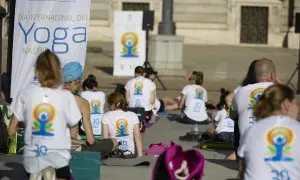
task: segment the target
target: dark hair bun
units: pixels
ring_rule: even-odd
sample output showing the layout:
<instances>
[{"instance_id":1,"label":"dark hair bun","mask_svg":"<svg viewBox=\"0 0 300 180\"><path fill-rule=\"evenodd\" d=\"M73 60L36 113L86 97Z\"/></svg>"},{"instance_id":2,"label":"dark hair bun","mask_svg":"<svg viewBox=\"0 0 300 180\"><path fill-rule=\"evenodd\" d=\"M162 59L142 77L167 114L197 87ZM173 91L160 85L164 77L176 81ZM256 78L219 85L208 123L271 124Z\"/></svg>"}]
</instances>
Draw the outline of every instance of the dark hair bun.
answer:
<instances>
[{"instance_id":1,"label":"dark hair bun","mask_svg":"<svg viewBox=\"0 0 300 180\"><path fill-rule=\"evenodd\" d=\"M221 88L220 92L222 93L220 94L225 94L226 92L225 88Z\"/></svg>"}]
</instances>

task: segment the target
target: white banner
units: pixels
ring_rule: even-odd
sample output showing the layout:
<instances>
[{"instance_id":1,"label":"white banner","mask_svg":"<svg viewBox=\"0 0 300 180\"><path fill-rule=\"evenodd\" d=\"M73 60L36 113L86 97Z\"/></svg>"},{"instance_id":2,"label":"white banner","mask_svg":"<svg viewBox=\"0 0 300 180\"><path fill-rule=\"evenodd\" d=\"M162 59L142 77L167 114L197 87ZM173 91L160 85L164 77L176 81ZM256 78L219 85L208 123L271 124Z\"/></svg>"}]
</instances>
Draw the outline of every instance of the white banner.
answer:
<instances>
[{"instance_id":1,"label":"white banner","mask_svg":"<svg viewBox=\"0 0 300 180\"><path fill-rule=\"evenodd\" d=\"M14 32L12 71L11 93L11 97L14 98L20 90L29 85L32 81L34 77L34 66L37 56L47 48L58 55L61 61L62 66L71 61L78 61L84 66L86 56L87 40L87 36L90 13L90 0L16 0Z\"/></svg>"},{"instance_id":2,"label":"white banner","mask_svg":"<svg viewBox=\"0 0 300 180\"><path fill-rule=\"evenodd\" d=\"M135 67L141 65L145 62L146 42L146 38L145 33L142 29L143 12L131 11L124 11L120 12L115 12L114 17L114 65L113 76L133 76Z\"/></svg>"}]
</instances>

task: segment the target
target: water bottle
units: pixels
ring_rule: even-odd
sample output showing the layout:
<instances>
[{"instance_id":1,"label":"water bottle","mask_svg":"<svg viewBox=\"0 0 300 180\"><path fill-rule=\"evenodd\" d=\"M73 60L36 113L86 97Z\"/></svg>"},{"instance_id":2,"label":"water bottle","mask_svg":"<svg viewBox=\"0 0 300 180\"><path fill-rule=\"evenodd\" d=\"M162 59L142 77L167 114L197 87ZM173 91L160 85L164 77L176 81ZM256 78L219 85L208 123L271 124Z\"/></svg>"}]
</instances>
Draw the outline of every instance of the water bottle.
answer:
<instances>
[{"instance_id":1,"label":"water bottle","mask_svg":"<svg viewBox=\"0 0 300 180\"><path fill-rule=\"evenodd\" d=\"M199 133L199 129L198 124L196 124L194 130L197 135Z\"/></svg>"}]
</instances>

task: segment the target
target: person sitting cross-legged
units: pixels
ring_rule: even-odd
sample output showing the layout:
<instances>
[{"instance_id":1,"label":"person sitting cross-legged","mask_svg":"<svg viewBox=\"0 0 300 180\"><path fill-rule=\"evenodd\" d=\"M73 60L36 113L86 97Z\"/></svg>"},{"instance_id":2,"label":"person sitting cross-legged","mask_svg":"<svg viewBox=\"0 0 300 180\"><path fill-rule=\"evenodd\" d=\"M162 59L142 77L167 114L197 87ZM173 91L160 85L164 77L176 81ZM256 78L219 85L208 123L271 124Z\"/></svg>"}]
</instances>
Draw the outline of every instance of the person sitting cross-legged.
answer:
<instances>
[{"instance_id":1,"label":"person sitting cross-legged","mask_svg":"<svg viewBox=\"0 0 300 180\"><path fill-rule=\"evenodd\" d=\"M101 91L98 90L98 83L96 79L94 79L93 75L89 75L88 78L83 81L83 83L82 87L84 91L80 93L80 96L88 101L90 106L90 120L92 125L93 133L96 137L101 135L101 120L103 116L104 112L105 100L105 93ZM80 125L79 130L80 135L85 135L84 129L83 125Z\"/></svg>"},{"instance_id":2,"label":"person sitting cross-legged","mask_svg":"<svg viewBox=\"0 0 300 180\"><path fill-rule=\"evenodd\" d=\"M107 101L110 111L104 114L102 121L102 138L105 139L111 138L112 139L116 139L119 145L117 151L123 156L132 157L141 156L143 155L142 148L142 140L139 128L139 120L136 114L132 112L128 111L124 111L125 107L125 100L122 94L118 93L119 92L114 92L108 96L108 100Z\"/></svg>"},{"instance_id":3,"label":"person sitting cross-legged","mask_svg":"<svg viewBox=\"0 0 300 180\"><path fill-rule=\"evenodd\" d=\"M222 89L221 92L220 102L217 105L217 110L216 114L214 118L214 127L210 128L207 129L207 132L202 134L201 137L202 140L210 140L210 139L216 142L231 143L233 144L234 140L234 122L229 116L229 109L231 105L233 96L233 95L234 94L229 91Z\"/></svg>"},{"instance_id":4,"label":"person sitting cross-legged","mask_svg":"<svg viewBox=\"0 0 300 180\"><path fill-rule=\"evenodd\" d=\"M238 151L238 155L240 158L240 173L241 179L247 180L286 179L300 179L300 161L299 157L300 151L300 143L299 139L300 135L300 123L296 120L298 115L299 109L295 94L291 88L285 85L276 84L268 87L253 107L253 115L256 119L256 123L247 129L242 137Z\"/></svg>"}]
</instances>

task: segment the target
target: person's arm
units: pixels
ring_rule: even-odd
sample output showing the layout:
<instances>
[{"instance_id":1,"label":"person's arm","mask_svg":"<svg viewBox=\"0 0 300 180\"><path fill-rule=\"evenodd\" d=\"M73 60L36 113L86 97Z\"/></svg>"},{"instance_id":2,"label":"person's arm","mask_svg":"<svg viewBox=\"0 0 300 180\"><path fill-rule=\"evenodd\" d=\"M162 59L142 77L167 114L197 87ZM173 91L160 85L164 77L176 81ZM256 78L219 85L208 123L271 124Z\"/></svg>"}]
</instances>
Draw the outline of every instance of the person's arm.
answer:
<instances>
[{"instance_id":1,"label":"person's arm","mask_svg":"<svg viewBox=\"0 0 300 180\"><path fill-rule=\"evenodd\" d=\"M237 121L238 119L238 114L236 100L236 95L234 95L233 98L231 107L229 109L229 116L232 120Z\"/></svg>"},{"instance_id":2,"label":"person's arm","mask_svg":"<svg viewBox=\"0 0 300 180\"><path fill-rule=\"evenodd\" d=\"M17 131L18 124L19 122L14 115L12 120L13 121L11 121L9 126L8 129L8 135L10 136L14 135Z\"/></svg>"},{"instance_id":3,"label":"person's arm","mask_svg":"<svg viewBox=\"0 0 300 180\"><path fill-rule=\"evenodd\" d=\"M156 96L156 91L155 90L151 92L150 100L150 104L152 104L152 106L155 102Z\"/></svg>"},{"instance_id":4,"label":"person's arm","mask_svg":"<svg viewBox=\"0 0 300 180\"><path fill-rule=\"evenodd\" d=\"M126 89L125 96L126 102L128 105L130 97L130 92L127 90Z\"/></svg>"},{"instance_id":5,"label":"person's arm","mask_svg":"<svg viewBox=\"0 0 300 180\"><path fill-rule=\"evenodd\" d=\"M101 123L102 127L101 125L102 128L101 135L103 139L109 139L109 129L106 116L104 115L102 118Z\"/></svg>"},{"instance_id":6,"label":"person's arm","mask_svg":"<svg viewBox=\"0 0 300 180\"><path fill-rule=\"evenodd\" d=\"M139 127L139 124L135 124L134 127L134 137L136 146L137 154L139 157L142 156L143 156L142 147L142 140Z\"/></svg>"},{"instance_id":7,"label":"person's arm","mask_svg":"<svg viewBox=\"0 0 300 180\"><path fill-rule=\"evenodd\" d=\"M24 122L23 111L23 110L25 106L23 102L25 102L27 96L23 95L25 94L20 93L13 101L10 106L9 109L13 112L13 116L12 120L9 125L8 130L8 135L11 136L15 134L16 134L18 127L19 122Z\"/></svg>"},{"instance_id":8,"label":"person's arm","mask_svg":"<svg viewBox=\"0 0 300 180\"><path fill-rule=\"evenodd\" d=\"M245 167L244 159L239 159L239 179L242 180L244 179Z\"/></svg>"},{"instance_id":9,"label":"person's arm","mask_svg":"<svg viewBox=\"0 0 300 180\"><path fill-rule=\"evenodd\" d=\"M90 113L89 102L82 98L78 96L75 96L76 101L79 106L80 111L82 115L82 119L83 125L86 135L87 142L91 145L95 143L95 137L94 137L91 123L90 118Z\"/></svg>"},{"instance_id":10,"label":"person's arm","mask_svg":"<svg viewBox=\"0 0 300 180\"><path fill-rule=\"evenodd\" d=\"M151 93L150 98L150 102L153 106L155 104L156 96L156 86L154 82L151 82Z\"/></svg>"},{"instance_id":11,"label":"person's arm","mask_svg":"<svg viewBox=\"0 0 300 180\"><path fill-rule=\"evenodd\" d=\"M187 97L182 94L181 97L179 105L179 109L182 109L184 106L186 98Z\"/></svg>"},{"instance_id":12,"label":"person's arm","mask_svg":"<svg viewBox=\"0 0 300 180\"><path fill-rule=\"evenodd\" d=\"M179 104L178 106L180 110L181 109L184 107L186 99L186 96L189 90L189 86L185 86L182 91L181 94L181 96Z\"/></svg>"},{"instance_id":13,"label":"person's arm","mask_svg":"<svg viewBox=\"0 0 300 180\"><path fill-rule=\"evenodd\" d=\"M130 82L132 81L128 81L125 86L126 87L124 87L126 91L125 92L125 99L127 104L129 104L130 94Z\"/></svg>"}]
</instances>

